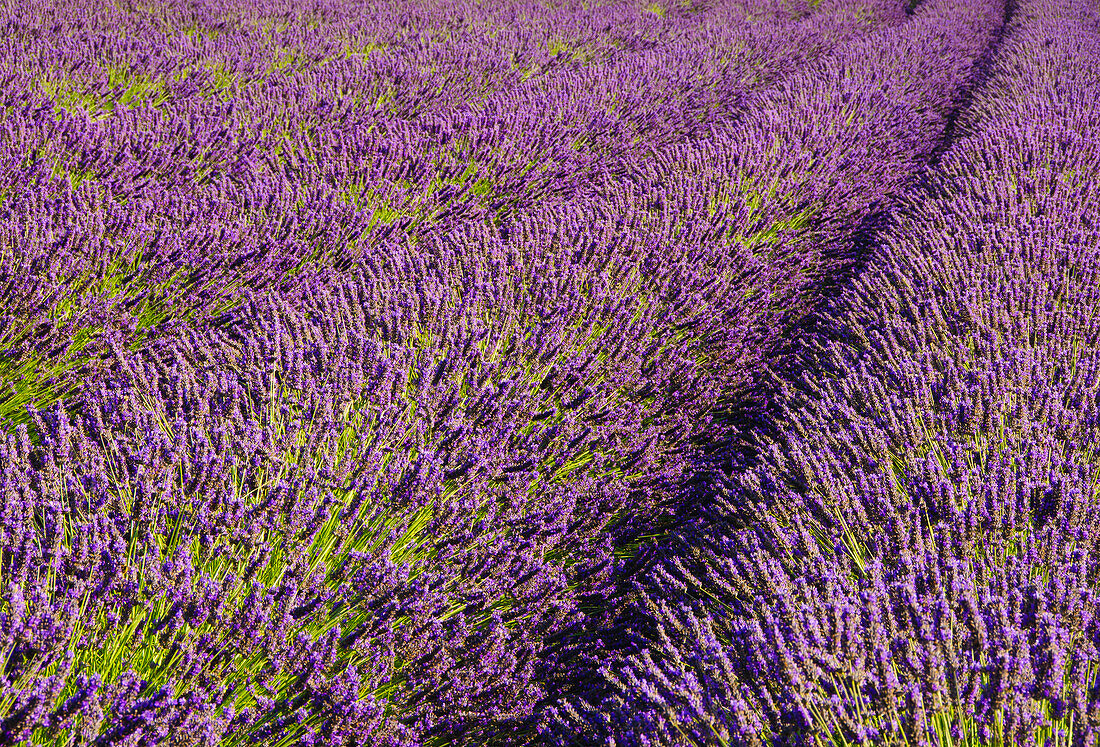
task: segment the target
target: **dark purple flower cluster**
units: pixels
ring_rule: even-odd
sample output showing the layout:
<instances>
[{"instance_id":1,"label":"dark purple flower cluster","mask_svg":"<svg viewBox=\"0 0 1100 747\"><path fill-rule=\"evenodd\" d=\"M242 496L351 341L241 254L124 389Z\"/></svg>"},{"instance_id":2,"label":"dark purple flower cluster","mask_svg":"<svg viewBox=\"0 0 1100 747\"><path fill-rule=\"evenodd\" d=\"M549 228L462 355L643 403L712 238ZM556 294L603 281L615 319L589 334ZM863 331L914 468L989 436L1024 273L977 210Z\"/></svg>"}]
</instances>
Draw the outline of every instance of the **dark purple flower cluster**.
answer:
<instances>
[{"instance_id":1,"label":"dark purple flower cluster","mask_svg":"<svg viewBox=\"0 0 1100 747\"><path fill-rule=\"evenodd\" d=\"M1064 652L1087 636L1088 538L1050 540L1054 528L1089 522L1089 266L1088 58L1073 51L1093 42L1083 7L1018 9L1004 49L996 45L1006 8L999 0L927 0L914 10L894 0L433 3L259 0L160 0L147 4L65 0L0 8L0 705L0 744L388 745L634 739L640 743L768 739L768 730L823 730L840 741L940 727L968 735L989 717L1015 735L1017 704L1035 702L1084 724L1088 695L1013 694L990 675L1025 642L1037 651L1013 676L1033 689L1092 670ZM729 402L749 395L860 258L854 249L896 208L902 216L852 288L832 303L833 341L808 343L802 376L785 381L781 437L773 443L727 414ZM584 635L603 641L632 555L702 501L708 509L663 545L670 560L639 587L653 625L592 684ZM728 478L714 460L731 443L763 443L760 468ZM1080 580L1052 580L1041 605L1038 578L1073 559ZM958 125L953 119L990 59L995 71ZM1071 344L1073 367L1051 375L1041 362ZM900 197L942 155L920 198ZM954 600L968 593L982 636ZM939 144L957 126L970 135L945 151ZM998 588L1005 600L994 618L982 611ZM1033 129L1019 124L1034 107L1048 106ZM973 181L976 167L1014 180ZM725 519L749 513L754 525L736 530ZM1043 46L1059 22L1075 32ZM1062 203L1082 205L1071 226ZM1001 659L967 660L987 648Z\"/></svg>"},{"instance_id":2,"label":"dark purple flower cluster","mask_svg":"<svg viewBox=\"0 0 1100 747\"><path fill-rule=\"evenodd\" d=\"M796 366L774 375L776 435L759 441L759 463L717 489L706 517L684 531L640 586L634 650L603 668L602 698L560 703L552 719L559 735L598 734L622 744L1095 744L1100 728L1097 534L1098 330L1097 136L1100 132L1100 14L1076 0L1021 0L953 140L874 248L865 271L822 313L818 335L806 341Z\"/></svg>"}]
</instances>

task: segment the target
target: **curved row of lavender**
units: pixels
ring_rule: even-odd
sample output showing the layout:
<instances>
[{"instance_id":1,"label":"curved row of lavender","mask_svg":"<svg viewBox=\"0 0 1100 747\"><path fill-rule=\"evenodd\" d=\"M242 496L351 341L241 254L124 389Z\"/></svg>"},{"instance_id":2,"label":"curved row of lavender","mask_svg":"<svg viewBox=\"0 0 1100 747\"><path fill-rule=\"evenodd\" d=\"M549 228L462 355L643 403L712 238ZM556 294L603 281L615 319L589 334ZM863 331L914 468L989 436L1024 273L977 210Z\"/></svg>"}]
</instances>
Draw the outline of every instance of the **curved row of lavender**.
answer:
<instances>
[{"instance_id":1,"label":"curved row of lavender","mask_svg":"<svg viewBox=\"0 0 1100 747\"><path fill-rule=\"evenodd\" d=\"M712 258L715 247L707 233L688 259L698 276L685 271L675 282L686 296L700 282L690 308L699 310L699 331L708 342L707 372L716 386L709 391L697 391L688 444L667 461L681 469L680 482L634 498L635 507L671 493L676 514L690 514L693 504L705 502L713 481L721 479L723 446L748 441L758 423L730 421L729 403L753 396L754 380L770 358L782 351L786 336L827 293L833 277L850 270L855 258L851 245L892 206L896 197L915 176L940 141L953 111L1004 23L1004 6L996 3L964 4L926 2L907 24L881 31L843 49L775 90L734 129L654 153L637 167L642 194L662 194L670 183L694 198L680 209L696 221L720 200L708 194L718 168L749 176L748 184L773 181L769 189L747 196L732 223L756 229L740 229L747 256ZM555 698L571 703L580 691L597 700L607 694L605 684L587 682L621 643L623 620L619 618L620 586L600 593L599 603L555 651L556 683L547 705L554 720ZM757 297L735 304L736 293L725 289L715 298L709 290L724 261L757 274ZM665 525L680 518L665 516ZM569 739L578 736L565 726Z\"/></svg>"},{"instance_id":2,"label":"curved row of lavender","mask_svg":"<svg viewBox=\"0 0 1100 747\"><path fill-rule=\"evenodd\" d=\"M4 207L16 222L21 248L0 277L13 321L2 342L13 365L43 386L24 385L0 402L0 414L21 421L25 404L47 403L68 389L75 368L96 349L96 329L112 327L136 340L167 320L208 318L239 301L240 290L287 286L319 264L347 268L392 236L437 234L469 219L500 224L554 194L588 190L608 159L585 144L625 118L607 98L638 78L661 35L651 25L707 29L708 13L634 11L632 21L600 26L588 11L569 25L554 13L549 45L578 46L601 34L626 48L605 65L542 58L547 32L538 28L511 41L466 28L438 7L398 22L403 2L356 14L354 3L324 3L308 13L292 4L168 4L131 12L75 3L13 8L5 35ZM779 70L858 34L879 18L897 20L888 3L880 10L869 4L845 25L802 8L736 26L720 44L705 36L717 59L695 61L703 76L687 99L721 82L721 99L740 99L774 79ZM460 76L504 77L500 60L534 47L520 62L551 69L526 81L516 72L508 99L485 102L485 113L467 102L480 94L451 79ZM410 54L441 90L422 91L406 69ZM567 129L560 122L580 100L591 112ZM599 83L604 100L581 93ZM548 82L565 76L569 83L547 91Z\"/></svg>"},{"instance_id":3,"label":"curved row of lavender","mask_svg":"<svg viewBox=\"0 0 1100 747\"><path fill-rule=\"evenodd\" d=\"M714 498L711 514L681 535L682 545L639 588L650 623L638 626L635 652L604 668L603 701L560 704L556 721L566 739L584 729L616 744L725 743L1089 745L1100 733L1097 545L1098 323L1097 138L1100 133L1100 12L1078 0L1020 0L991 73L961 123L961 135L902 208L893 229L876 245L865 272L823 313L819 336L806 342L800 366L775 378L781 401L774 438L761 440L759 466L734 478Z\"/></svg>"}]
</instances>

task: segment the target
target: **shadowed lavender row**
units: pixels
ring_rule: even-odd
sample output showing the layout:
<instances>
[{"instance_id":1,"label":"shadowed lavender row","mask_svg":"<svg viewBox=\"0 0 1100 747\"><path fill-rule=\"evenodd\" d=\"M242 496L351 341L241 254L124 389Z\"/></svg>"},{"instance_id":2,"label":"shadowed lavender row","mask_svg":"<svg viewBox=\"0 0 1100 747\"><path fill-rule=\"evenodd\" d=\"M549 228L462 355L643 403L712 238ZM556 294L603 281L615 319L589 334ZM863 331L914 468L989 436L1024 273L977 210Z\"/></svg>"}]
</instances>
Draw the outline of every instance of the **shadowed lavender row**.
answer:
<instances>
[{"instance_id":1,"label":"shadowed lavender row","mask_svg":"<svg viewBox=\"0 0 1100 747\"><path fill-rule=\"evenodd\" d=\"M1096 669L1100 662L1096 577L1098 359L1096 185L1098 163L1100 20L1095 8L1070 0L1019 2L992 74L961 123L961 134L875 250L867 270L823 315L823 337L806 342L803 368L779 377L778 438L760 442L760 467L734 478L715 498L712 513L683 536L684 552L659 566L640 588L650 624L637 627L636 653L603 669L610 700L561 705L557 725L568 735L585 725L624 744L687 741L742 743L913 744L1094 744L1098 734Z\"/></svg>"}]
</instances>

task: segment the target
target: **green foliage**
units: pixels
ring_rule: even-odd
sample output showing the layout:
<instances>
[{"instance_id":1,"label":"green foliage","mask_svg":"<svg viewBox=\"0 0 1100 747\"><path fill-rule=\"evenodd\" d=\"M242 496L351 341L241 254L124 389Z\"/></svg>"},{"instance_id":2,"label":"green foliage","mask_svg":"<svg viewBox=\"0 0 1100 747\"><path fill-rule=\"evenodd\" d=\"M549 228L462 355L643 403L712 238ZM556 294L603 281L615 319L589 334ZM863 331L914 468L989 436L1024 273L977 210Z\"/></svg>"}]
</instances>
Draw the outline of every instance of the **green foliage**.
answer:
<instances>
[{"instance_id":1,"label":"green foliage","mask_svg":"<svg viewBox=\"0 0 1100 747\"><path fill-rule=\"evenodd\" d=\"M814 736L819 747L883 747L912 747L924 740L911 741L904 733L890 731L884 717L868 714L869 705L858 688L839 682L834 678L833 683L838 692L844 692L855 704L855 713L848 714L856 724L881 730L876 740L848 740L841 732L841 728L835 717L828 715L820 708L811 704L810 708L818 734ZM982 739L980 725L974 717L948 704L938 702L930 718L931 730L923 735L934 747L1014 747L1005 741L1003 713L997 711L991 730L993 735L988 739ZM1074 742L1075 727L1073 714L1060 719L1054 719L1051 703L1045 700L1032 700L1036 712L1045 723L1032 731L1036 747L1070 747ZM956 729L962 735L957 740L953 735Z\"/></svg>"},{"instance_id":2,"label":"green foliage","mask_svg":"<svg viewBox=\"0 0 1100 747\"><path fill-rule=\"evenodd\" d=\"M53 99L58 110L63 110L73 114L86 114L95 119L103 119L110 116L119 107L134 108L146 105L158 107L170 99L167 81L164 77L155 77L137 71L127 65L108 65L105 69L107 79L105 89L101 92L97 90L100 86L98 82L45 75L39 78L38 87L43 94Z\"/></svg>"}]
</instances>

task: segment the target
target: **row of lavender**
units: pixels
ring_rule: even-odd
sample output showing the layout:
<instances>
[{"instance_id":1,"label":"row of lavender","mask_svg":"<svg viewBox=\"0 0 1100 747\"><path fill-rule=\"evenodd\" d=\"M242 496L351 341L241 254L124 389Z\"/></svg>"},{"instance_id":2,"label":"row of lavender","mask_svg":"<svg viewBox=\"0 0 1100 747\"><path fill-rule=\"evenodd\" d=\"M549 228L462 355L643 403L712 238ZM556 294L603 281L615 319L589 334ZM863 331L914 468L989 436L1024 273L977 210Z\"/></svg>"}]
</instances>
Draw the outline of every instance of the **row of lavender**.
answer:
<instances>
[{"instance_id":1,"label":"row of lavender","mask_svg":"<svg viewBox=\"0 0 1100 747\"><path fill-rule=\"evenodd\" d=\"M27 417L4 444L2 639L6 658L0 716L4 738L143 743L186 735L198 743L481 741L529 721L557 686L552 640L586 621L579 612L604 596L623 541L644 534L691 486L690 444L727 427L710 416L720 394L746 385L785 329L814 305L822 279L846 263L844 242L915 173L1000 21L998 6L930 3L904 24L898 6L873 11L878 30L841 6L742 39L741 80L722 67L721 105L694 112L692 128L621 116L623 134L636 126L654 145L623 137L586 153L572 141L596 142L608 119L559 120L585 87L605 79L611 96L656 59L657 49L625 50L634 63L570 62L501 92L495 105L451 109L451 118L418 123L363 113L340 76L269 71L266 89L205 99L202 87L115 109L100 121L50 105L9 107L7 125L7 377L23 389L6 414ZM408 189L414 216L379 230L378 205L335 200L356 177L363 189ZM733 7L679 16L678 44L711 39L697 24L750 10ZM39 367L68 352L80 387ZM264 122L295 123L278 143L250 136ZM767 92L784 69L833 48L835 52ZM443 147L453 143L488 157L472 172ZM556 171L510 170L525 161L552 162ZM537 136L522 137L507 122L517 121Z\"/></svg>"},{"instance_id":2,"label":"row of lavender","mask_svg":"<svg viewBox=\"0 0 1100 747\"><path fill-rule=\"evenodd\" d=\"M550 43L576 45L601 33L622 42L592 64L570 61L544 71L482 102L451 78L472 73L468 58L490 57L479 76L504 78L498 60L524 46L542 49L546 30L506 44L495 37L481 38L437 9L425 8L422 27L387 22L404 4L381 7L365 18L339 3L307 15L284 7L233 3L196 10L191 4L140 13L61 6L11 12L4 58L3 210L16 224L1 282L6 297L5 378L18 386L0 402L0 414L21 421L25 404L43 405L68 390L80 366L100 348L98 329L116 329L134 344L169 319L207 319L239 301L242 290L290 285L319 264L346 268L393 235L438 234L468 219L502 222L554 193L566 196L588 189L608 159L594 142L610 131L626 132L637 101L667 102L647 118L660 125L680 106L644 87L625 105L614 98L668 60L650 60L662 35L684 37L690 30L717 59L695 61L699 77L683 97L740 102L787 69L878 23L897 19L873 7L841 24L826 9L802 21L809 7L769 13L718 38L704 31L718 25L707 13L633 11L634 28L625 20L596 29L590 12L569 24L555 14ZM421 113L393 98L397 91L419 103L434 99L393 69L403 55L421 58L422 75L433 77L448 95ZM363 27L398 30L363 39ZM734 20L740 12L735 5L719 16ZM646 136L660 140L659 125Z\"/></svg>"},{"instance_id":3,"label":"row of lavender","mask_svg":"<svg viewBox=\"0 0 1100 747\"><path fill-rule=\"evenodd\" d=\"M872 256L868 269L823 317L824 334L806 344L803 369L776 378L781 397L777 438L762 442L760 467L733 479L715 498L713 513L682 536L683 545L642 584L646 618L634 654L607 666L601 702L560 703L554 719L567 738L586 728L619 744L799 742L813 738L824 744L1095 744L1100 732L1100 629L1097 618L1097 440L1100 379L1097 205L1100 15L1093 5L1072 0L1020 1L994 69L963 123L964 136L951 147Z\"/></svg>"}]
</instances>

